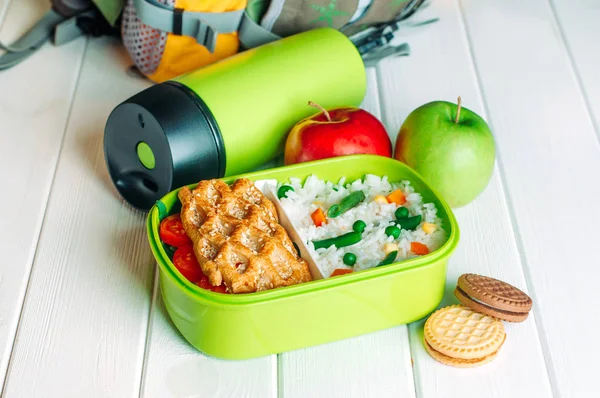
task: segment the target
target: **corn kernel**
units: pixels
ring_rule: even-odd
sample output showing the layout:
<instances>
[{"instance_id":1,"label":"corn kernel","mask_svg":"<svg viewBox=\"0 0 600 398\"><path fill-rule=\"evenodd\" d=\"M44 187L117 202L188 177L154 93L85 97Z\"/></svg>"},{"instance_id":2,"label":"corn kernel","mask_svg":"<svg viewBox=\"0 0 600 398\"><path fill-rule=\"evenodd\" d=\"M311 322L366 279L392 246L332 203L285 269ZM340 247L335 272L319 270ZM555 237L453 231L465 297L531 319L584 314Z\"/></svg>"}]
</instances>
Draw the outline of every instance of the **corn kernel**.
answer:
<instances>
[{"instance_id":1,"label":"corn kernel","mask_svg":"<svg viewBox=\"0 0 600 398\"><path fill-rule=\"evenodd\" d=\"M436 226L435 224L424 222L426 223L423 223L422 227L425 233L430 234L434 232L436 228Z\"/></svg>"},{"instance_id":2,"label":"corn kernel","mask_svg":"<svg viewBox=\"0 0 600 398\"><path fill-rule=\"evenodd\" d=\"M383 247L384 252L386 255L394 251L398 251L398 245L394 243L385 243Z\"/></svg>"},{"instance_id":3,"label":"corn kernel","mask_svg":"<svg viewBox=\"0 0 600 398\"><path fill-rule=\"evenodd\" d=\"M377 195L373 198L373 202L374 201L378 203L387 204L389 203L385 196L381 195Z\"/></svg>"}]
</instances>

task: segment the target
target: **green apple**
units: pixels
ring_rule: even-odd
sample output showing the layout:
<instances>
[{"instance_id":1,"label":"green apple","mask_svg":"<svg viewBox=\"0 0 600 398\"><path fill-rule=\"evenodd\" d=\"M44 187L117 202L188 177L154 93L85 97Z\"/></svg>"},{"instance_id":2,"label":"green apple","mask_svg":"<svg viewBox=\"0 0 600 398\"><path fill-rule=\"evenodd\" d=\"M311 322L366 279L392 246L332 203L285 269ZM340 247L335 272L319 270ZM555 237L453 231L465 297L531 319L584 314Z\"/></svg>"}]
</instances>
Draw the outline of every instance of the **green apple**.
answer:
<instances>
[{"instance_id":1,"label":"green apple","mask_svg":"<svg viewBox=\"0 0 600 398\"><path fill-rule=\"evenodd\" d=\"M394 157L415 169L440 193L452 208L462 207L476 198L487 187L493 171L496 151L493 136L488 125L483 118L467 108L461 107L460 96L457 104L444 101L434 101L423 105L411 112L402 125L397 137Z\"/></svg>"}]
</instances>

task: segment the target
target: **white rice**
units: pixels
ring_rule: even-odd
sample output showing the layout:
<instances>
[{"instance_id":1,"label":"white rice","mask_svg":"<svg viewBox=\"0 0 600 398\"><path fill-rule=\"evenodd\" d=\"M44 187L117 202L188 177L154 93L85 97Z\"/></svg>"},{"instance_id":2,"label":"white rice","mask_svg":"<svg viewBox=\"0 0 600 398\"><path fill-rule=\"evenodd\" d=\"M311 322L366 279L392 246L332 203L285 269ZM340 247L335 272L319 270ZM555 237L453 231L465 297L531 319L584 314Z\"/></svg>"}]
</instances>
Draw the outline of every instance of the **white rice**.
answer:
<instances>
[{"instance_id":1,"label":"white rice","mask_svg":"<svg viewBox=\"0 0 600 398\"><path fill-rule=\"evenodd\" d=\"M362 180L357 180L347 183L343 177L337 184L321 180L314 176L309 176L303 185L300 179L293 178L285 184L279 183L277 189L282 185L291 185L295 191L289 191L286 197L280 200L286 213L303 240L324 277L329 277L336 268L351 268L354 272L375 267L385 256L383 245L388 242L395 242L399 248L396 262L418 256L410 251L411 242L419 242L425 244L431 253L438 248L446 241L446 233L443 228L441 220L437 215L437 209L433 203L423 203L422 196L414 190L409 181L389 182L387 176L366 175ZM403 205L409 210L409 216L422 215L421 224L413 231L402 229L399 238L387 237L384 229L393 224L395 210L400 206L392 203L380 203L373 200L376 195L386 195L397 189L401 189L408 201ZM330 206L337 203L349 194L362 189L366 199L355 207L335 218L327 219L327 223L317 228L309 215L320 206L326 214ZM353 223L359 219L367 223L360 242L351 246L339 248L332 246L326 249L321 248L315 251L312 241L339 236L351 231ZM348 252L355 253L357 260L353 267L344 265L342 258ZM421 228L424 222L436 224L435 232L428 234Z\"/></svg>"}]
</instances>

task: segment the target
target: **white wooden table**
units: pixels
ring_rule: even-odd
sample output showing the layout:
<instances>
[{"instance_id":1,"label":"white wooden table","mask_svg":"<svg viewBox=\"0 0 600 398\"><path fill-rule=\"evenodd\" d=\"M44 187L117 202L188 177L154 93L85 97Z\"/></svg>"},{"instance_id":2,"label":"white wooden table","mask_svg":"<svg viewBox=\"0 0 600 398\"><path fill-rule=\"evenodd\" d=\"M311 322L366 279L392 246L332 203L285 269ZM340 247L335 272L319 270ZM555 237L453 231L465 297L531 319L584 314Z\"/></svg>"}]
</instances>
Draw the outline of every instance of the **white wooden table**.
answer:
<instances>
[{"instance_id":1,"label":"white wooden table","mask_svg":"<svg viewBox=\"0 0 600 398\"><path fill-rule=\"evenodd\" d=\"M61 47L47 46L19 66L0 74L0 381L1 396L7 398L54 397L470 397L599 397L600 275L600 142L600 0L436 0L419 18L440 17L436 24L404 31L400 37L412 46L411 56L386 60L368 71L369 85L364 107L383 119L393 140L404 118L416 107L432 100L462 97L465 105L489 120L497 142L498 160L490 185L476 201L455 212L461 229L461 242L449 264L444 305L455 301L451 292L459 275L469 271L503 279L527 291L535 301L532 316L523 324L506 324L507 340L500 355L490 364L474 369L451 368L435 362L422 347L422 322L308 349L246 361L223 361L206 357L189 346L169 321L157 291L156 266L145 239L144 214L134 211L119 198L106 172L102 148L103 130L108 113L121 101L150 84L125 74L130 61L116 38L80 39ZM0 4L0 40L9 42L48 9L49 0L3 0Z\"/></svg>"}]
</instances>

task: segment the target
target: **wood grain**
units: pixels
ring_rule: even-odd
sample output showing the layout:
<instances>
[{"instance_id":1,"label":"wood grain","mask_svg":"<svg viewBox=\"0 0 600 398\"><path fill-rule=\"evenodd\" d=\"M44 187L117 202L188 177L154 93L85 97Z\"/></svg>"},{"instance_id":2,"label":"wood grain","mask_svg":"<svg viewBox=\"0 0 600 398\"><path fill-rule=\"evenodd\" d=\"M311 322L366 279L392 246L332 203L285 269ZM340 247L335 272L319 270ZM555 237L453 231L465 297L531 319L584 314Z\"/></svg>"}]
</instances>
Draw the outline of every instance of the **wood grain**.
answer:
<instances>
[{"instance_id":1,"label":"wood grain","mask_svg":"<svg viewBox=\"0 0 600 398\"><path fill-rule=\"evenodd\" d=\"M218 397L244 398L248 397L267 398L277 396L277 363L276 356L272 356L242 361L232 361L213 358L200 353L188 343L178 331L168 316L157 285L154 294L144 373L140 397L154 397L158 398L183 397L205 398Z\"/></svg>"},{"instance_id":2,"label":"wood grain","mask_svg":"<svg viewBox=\"0 0 600 398\"><path fill-rule=\"evenodd\" d=\"M457 302L451 294L460 273L475 272L506 280L533 295L534 313L522 324L505 324L508 338L499 356L491 363L475 369L455 369L435 362L422 347L422 321L343 341L251 361L221 361L201 355L186 343L166 315L155 281L155 264L146 243L143 215L130 208L118 196L105 170L101 136L108 113L120 102L150 84L125 75L130 62L117 39L89 39L81 39L60 47L48 45L22 64L0 74L0 178L5 188L0 196L0 248L4 256L0 268L0 387L2 397L335 397L393 396L446 397L576 397L599 396L594 359L600 355L594 339L600 330L595 281L600 260L594 255L600 212L594 201L600 194L600 147L598 143L600 108L598 25L600 6L592 0L453 0L433 2L420 18L441 17L437 24L402 30L398 40L411 43L411 57L384 60L375 70L369 68L369 92L362 106L381 117L393 140L404 118L417 106L435 99L454 101L461 94L465 105L489 120L498 146L498 166L485 192L474 203L455 211L461 230L461 243L450 261L444 305ZM48 9L48 0L0 1L0 41L9 42Z\"/></svg>"},{"instance_id":3,"label":"wood grain","mask_svg":"<svg viewBox=\"0 0 600 398\"><path fill-rule=\"evenodd\" d=\"M7 11L11 3L11 0L3 0L1 1L0 2L0 29L3 27L2 22L3 22ZM2 34L2 37L4 37L4 34ZM1 33L1 29L0 31Z\"/></svg>"},{"instance_id":4,"label":"wood grain","mask_svg":"<svg viewBox=\"0 0 600 398\"><path fill-rule=\"evenodd\" d=\"M80 40L59 48L45 47L28 59L11 69L0 71L0 180L2 184L0 199L0 250L2 254L0 265L0 392L3 386L38 238L65 129L71 103L81 64L85 41ZM25 31L49 8L49 2L42 0L22 0L11 2L5 0L0 6L0 41L8 44Z\"/></svg>"},{"instance_id":5,"label":"wood grain","mask_svg":"<svg viewBox=\"0 0 600 398\"><path fill-rule=\"evenodd\" d=\"M439 17L440 21L434 24L404 31L400 38L410 42L413 54L407 58L384 60L379 67L380 89L384 120L389 130L398 132L403 121L413 109L430 101L441 100L455 102L458 96L462 96L463 105L486 118L486 114L472 63L457 1L434 2L419 18ZM437 362L429 356L423 346L423 320L410 325L411 350L415 361L416 390L419 397L548 397L552 395L536 326L537 317L531 316L526 322L516 325L506 325L507 339L499 356L492 362L479 368L469 369L453 368ZM485 191L472 203L455 211L461 233L460 242L448 265L445 297L441 306L458 303L453 294L457 279L462 273L471 272L498 278L528 291L499 173L496 169ZM496 135L501 133L493 129Z\"/></svg>"},{"instance_id":6,"label":"wood grain","mask_svg":"<svg viewBox=\"0 0 600 398\"><path fill-rule=\"evenodd\" d=\"M553 17L558 20L560 32L567 48L567 52L570 58L587 105L591 113L597 135L600 137L600 75L598 71L600 63L600 46L598 42L598 22L600 18L600 2L592 0L548 0L553 10Z\"/></svg>"},{"instance_id":7,"label":"wood grain","mask_svg":"<svg viewBox=\"0 0 600 398\"><path fill-rule=\"evenodd\" d=\"M154 269L154 265L145 234L144 215L133 210L118 197L107 174L102 143L104 125L108 114L118 103L147 85L144 81L126 77L125 70L127 63L122 46L115 39L90 40L54 180L16 340L5 388L5 397L138 397Z\"/></svg>"},{"instance_id":8,"label":"wood grain","mask_svg":"<svg viewBox=\"0 0 600 398\"><path fill-rule=\"evenodd\" d=\"M408 335L406 326L399 326L391 329L337 342L295 351L279 355L280 383L280 394L287 398L292 397L410 397L415 395ZM381 117L376 72L370 67L367 71L368 80L366 97L361 107L371 112L377 117Z\"/></svg>"},{"instance_id":9,"label":"wood grain","mask_svg":"<svg viewBox=\"0 0 600 398\"><path fill-rule=\"evenodd\" d=\"M520 238L519 250L524 263L528 285L535 301L534 309L555 395L573 397L598 396L597 372L589 360L600 356L600 347L594 343L600 330L600 313L594 310L600 303L600 296L595 294L600 259L594 250L598 243L597 225L600 221L600 209L594 202L600 194L600 149L595 131L557 23L547 0L518 1L464 0L462 4L476 66L500 152L500 167L506 188L513 227Z\"/></svg>"}]
</instances>

